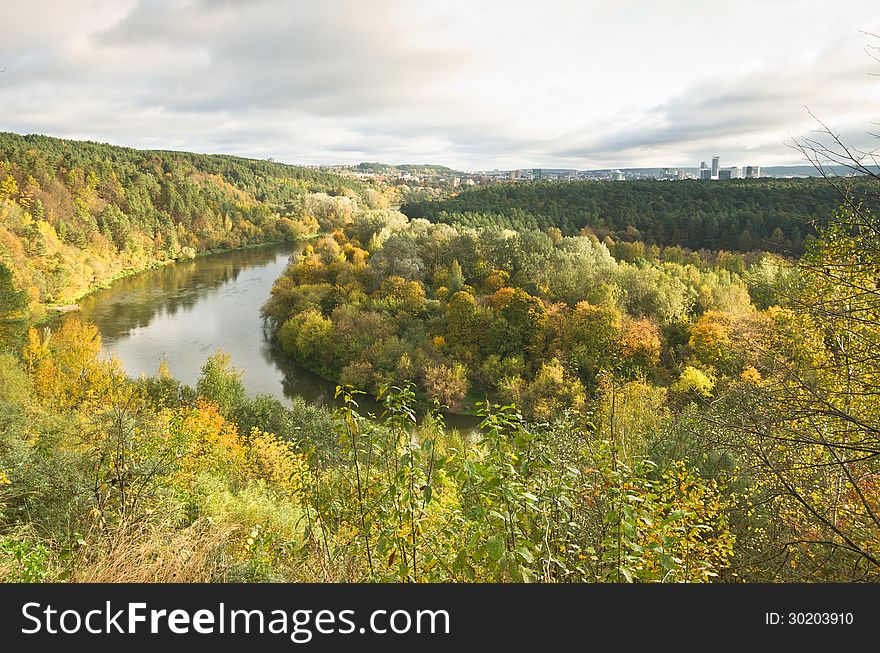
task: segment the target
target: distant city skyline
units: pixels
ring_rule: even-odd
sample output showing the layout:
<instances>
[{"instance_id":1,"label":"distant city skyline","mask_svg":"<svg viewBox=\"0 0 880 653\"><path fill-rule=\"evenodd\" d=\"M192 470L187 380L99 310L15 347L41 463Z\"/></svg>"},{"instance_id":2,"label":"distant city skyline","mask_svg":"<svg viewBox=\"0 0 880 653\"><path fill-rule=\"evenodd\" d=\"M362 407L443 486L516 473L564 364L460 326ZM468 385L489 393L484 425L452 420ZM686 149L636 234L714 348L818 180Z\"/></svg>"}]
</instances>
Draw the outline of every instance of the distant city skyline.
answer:
<instances>
[{"instance_id":1,"label":"distant city skyline","mask_svg":"<svg viewBox=\"0 0 880 653\"><path fill-rule=\"evenodd\" d=\"M786 144L817 126L808 109L854 146L877 146L870 134L880 101L880 65L864 49L879 42L863 32L880 32L880 16L873 1L855 0L842 11L829 11L828 3L806 0L765 3L749 0L728 4L546 1L542 3L455 0L441 3L335 0L319 3L134 0L33 0L4 7L4 34L0 48L0 130L93 140L135 147L229 154L301 164L432 163L463 170L566 168L581 170L647 167L692 167L715 152L740 166L797 165L804 160Z\"/></svg>"}]
</instances>

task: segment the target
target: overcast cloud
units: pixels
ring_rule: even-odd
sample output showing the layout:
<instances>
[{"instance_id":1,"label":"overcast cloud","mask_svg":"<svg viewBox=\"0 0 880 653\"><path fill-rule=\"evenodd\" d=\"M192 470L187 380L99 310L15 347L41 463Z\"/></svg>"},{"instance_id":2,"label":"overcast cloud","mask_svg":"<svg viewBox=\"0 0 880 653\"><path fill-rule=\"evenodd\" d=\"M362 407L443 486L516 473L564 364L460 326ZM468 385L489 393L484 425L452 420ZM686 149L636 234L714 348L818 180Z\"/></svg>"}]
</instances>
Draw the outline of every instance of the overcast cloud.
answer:
<instances>
[{"instance_id":1,"label":"overcast cloud","mask_svg":"<svg viewBox=\"0 0 880 653\"><path fill-rule=\"evenodd\" d=\"M0 130L89 139L139 147L230 153L297 163L430 162L466 169L531 167L694 166L718 153L726 165L802 163L785 142L816 127L806 108L860 145L870 145L880 111L880 65L864 52L873 40L859 31L880 32L880 14L875 1L688 2L468 1L337 0L307 1L160 0L0 1L0 108Z\"/></svg>"}]
</instances>

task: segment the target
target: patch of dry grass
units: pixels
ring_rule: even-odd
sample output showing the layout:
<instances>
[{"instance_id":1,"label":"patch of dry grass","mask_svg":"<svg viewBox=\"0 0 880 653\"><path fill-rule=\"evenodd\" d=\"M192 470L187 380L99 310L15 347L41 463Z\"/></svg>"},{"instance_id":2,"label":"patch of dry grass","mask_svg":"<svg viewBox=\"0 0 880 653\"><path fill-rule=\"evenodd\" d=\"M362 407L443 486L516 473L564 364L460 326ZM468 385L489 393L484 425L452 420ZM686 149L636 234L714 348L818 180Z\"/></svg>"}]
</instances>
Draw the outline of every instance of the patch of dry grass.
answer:
<instances>
[{"instance_id":1,"label":"patch of dry grass","mask_svg":"<svg viewBox=\"0 0 880 653\"><path fill-rule=\"evenodd\" d=\"M138 528L128 528L111 534L100 543L82 548L71 570L68 580L72 582L99 583L204 583L222 581L222 564L229 535L229 530L211 525L204 521L200 521L186 528L173 530L148 525Z\"/></svg>"}]
</instances>

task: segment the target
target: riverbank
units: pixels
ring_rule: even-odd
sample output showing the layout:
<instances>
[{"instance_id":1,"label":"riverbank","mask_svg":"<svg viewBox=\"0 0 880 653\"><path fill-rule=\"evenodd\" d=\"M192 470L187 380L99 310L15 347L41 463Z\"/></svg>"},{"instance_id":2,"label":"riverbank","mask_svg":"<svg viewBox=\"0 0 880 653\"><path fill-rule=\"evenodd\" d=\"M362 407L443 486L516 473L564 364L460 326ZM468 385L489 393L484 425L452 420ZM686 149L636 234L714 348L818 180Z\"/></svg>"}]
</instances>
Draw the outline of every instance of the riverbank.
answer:
<instances>
[{"instance_id":1,"label":"riverbank","mask_svg":"<svg viewBox=\"0 0 880 653\"><path fill-rule=\"evenodd\" d=\"M314 405L333 407L340 405L334 396L338 382L308 368L291 356L284 352L271 329L266 328L264 332L269 351L275 363L284 372L285 380L286 396L302 395L304 380L311 391L306 393L305 398ZM466 434L475 431L483 418L478 415L476 404L491 398L470 395L464 409L460 411L441 410L440 415L447 426ZM380 417L386 407L369 392L356 397L361 415ZM417 391L418 411L420 418L427 414L433 404L424 393ZM312 390L317 387L323 388L321 394L317 396Z\"/></svg>"},{"instance_id":2,"label":"riverbank","mask_svg":"<svg viewBox=\"0 0 880 653\"><path fill-rule=\"evenodd\" d=\"M314 239L321 234L312 234L296 238L272 240L260 243L254 243L232 248L217 248L196 253L192 258L181 258L162 260L155 260L142 267L126 269L103 279L89 286L87 290L72 298L71 303L63 305L41 304L37 307L37 315L32 315L29 323L35 326L42 326L66 313L81 311L81 301L99 291L109 289L114 283L133 276L172 265L218 255L239 251L273 247L288 244L292 245Z\"/></svg>"}]
</instances>

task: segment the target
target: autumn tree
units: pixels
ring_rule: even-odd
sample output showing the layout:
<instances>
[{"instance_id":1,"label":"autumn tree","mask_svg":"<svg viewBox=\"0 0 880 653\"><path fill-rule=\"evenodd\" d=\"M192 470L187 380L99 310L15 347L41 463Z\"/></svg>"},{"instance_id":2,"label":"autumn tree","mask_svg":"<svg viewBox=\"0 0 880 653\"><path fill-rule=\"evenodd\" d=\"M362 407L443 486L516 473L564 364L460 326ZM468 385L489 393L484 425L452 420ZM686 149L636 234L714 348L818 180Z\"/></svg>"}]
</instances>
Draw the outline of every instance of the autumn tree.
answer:
<instances>
[{"instance_id":1,"label":"autumn tree","mask_svg":"<svg viewBox=\"0 0 880 653\"><path fill-rule=\"evenodd\" d=\"M27 296L24 291L16 288L10 268L4 263L0 262L0 321L3 321L20 318L27 307Z\"/></svg>"},{"instance_id":2,"label":"autumn tree","mask_svg":"<svg viewBox=\"0 0 880 653\"><path fill-rule=\"evenodd\" d=\"M196 386L196 392L202 397L216 403L223 415L229 416L242 404L245 398L245 390L241 380L242 372L232 366L230 356L222 351L219 351L207 359L201 370L201 375Z\"/></svg>"},{"instance_id":3,"label":"autumn tree","mask_svg":"<svg viewBox=\"0 0 880 653\"><path fill-rule=\"evenodd\" d=\"M546 318L546 309L541 299L533 296L519 288L502 288L491 296L490 302L494 315L487 334L487 343L490 350L501 355L510 355L530 350L537 340Z\"/></svg>"},{"instance_id":4,"label":"autumn tree","mask_svg":"<svg viewBox=\"0 0 880 653\"><path fill-rule=\"evenodd\" d=\"M445 365L428 366L425 370L425 384L429 397L436 400L442 405L453 411L459 411L462 407L469 387L467 369L464 365L459 363L450 368Z\"/></svg>"},{"instance_id":5,"label":"autumn tree","mask_svg":"<svg viewBox=\"0 0 880 653\"><path fill-rule=\"evenodd\" d=\"M629 369L651 373L660 361L661 347L661 335L658 327L647 319L625 321L620 340L620 350L624 362Z\"/></svg>"},{"instance_id":6,"label":"autumn tree","mask_svg":"<svg viewBox=\"0 0 880 653\"><path fill-rule=\"evenodd\" d=\"M593 385L597 374L602 371L613 369L619 360L623 321L620 311L613 306L603 305L593 305L587 302L580 302L565 322L563 328L563 344L568 356L578 371L582 380L589 385Z\"/></svg>"}]
</instances>

